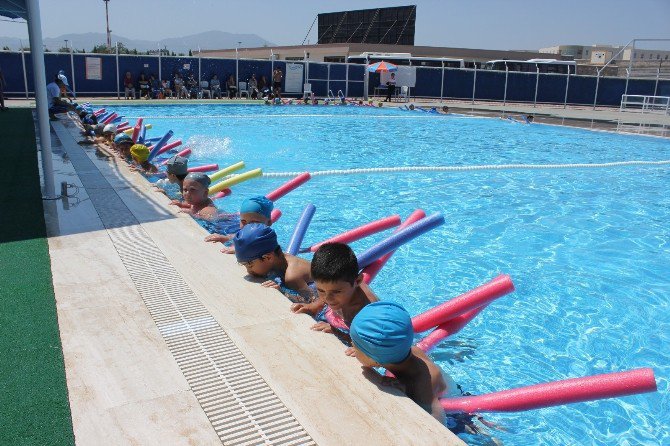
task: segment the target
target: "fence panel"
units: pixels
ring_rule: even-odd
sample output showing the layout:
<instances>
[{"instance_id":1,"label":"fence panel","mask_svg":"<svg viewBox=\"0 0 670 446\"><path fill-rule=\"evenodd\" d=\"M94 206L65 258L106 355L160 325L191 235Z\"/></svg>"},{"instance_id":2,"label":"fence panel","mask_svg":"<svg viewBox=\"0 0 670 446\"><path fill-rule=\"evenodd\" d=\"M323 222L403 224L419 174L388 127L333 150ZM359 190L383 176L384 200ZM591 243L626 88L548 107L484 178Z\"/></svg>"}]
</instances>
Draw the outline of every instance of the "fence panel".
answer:
<instances>
[{"instance_id":1,"label":"fence panel","mask_svg":"<svg viewBox=\"0 0 670 446\"><path fill-rule=\"evenodd\" d=\"M596 77L592 76L571 76L567 102L571 104L575 104L592 105L594 100L594 96L596 84Z\"/></svg>"},{"instance_id":2,"label":"fence panel","mask_svg":"<svg viewBox=\"0 0 670 446\"><path fill-rule=\"evenodd\" d=\"M478 70L477 75L475 99L486 100L497 100L501 101L504 99L505 79L505 72L482 70Z\"/></svg>"},{"instance_id":3,"label":"fence panel","mask_svg":"<svg viewBox=\"0 0 670 446\"><path fill-rule=\"evenodd\" d=\"M558 74L540 74L538 82L538 88L537 99L538 103L563 103L565 99L565 91L567 80L567 76ZM568 88L573 88L573 80L575 77L574 75L570 77Z\"/></svg>"},{"instance_id":4,"label":"fence panel","mask_svg":"<svg viewBox=\"0 0 670 446\"><path fill-rule=\"evenodd\" d=\"M74 54L75 75L76 77L75 81L76 93L81 96L100 95L116 95L116 59L115 55L98 54L94 55L86 55ZM101 69L102 79L98 80L90 79L86 79L86 57L97 57L101 59ZM156 76L159 74L156 70Z\"/></svg>"},{"instance_id":5,"label":"fence panel","mask_svg":"<svg viewBox=\"0 0 670 446\"><path fill-rule=\"evenodd\" d=\"M465 70L451 68L445 69L444 86L444 92L443 90L444 97L464 99L472 99L472 94L475 70Z\"/></svg>"},{"instance_id":6,"label":"fence panel","mask_svg":"<svg viewBox=\"0 0 670 446\"><path fill-rule=\"evenodd\" d=\"M655 80L650 82L649 80L634 79L630 79L628 83L627 95L645 95L650 96L654 95L654 90ZM659 82L659 89L660 91L661 82ZM657 95L662 95L657 91Z\"/></svg>"},{"instance_id":7,"label":"fence panel","mask_svg":"<svg viewBox=\"0 0 670 446\"><path fill-rule=\"evenodd\" d=\"M440 97L440 87L442 76L442 68L435 68L417 67L416 72L416 82L415 87L411 91L412 96L421 97Z\"/></svg>"},{"instance_id":8,"label":"fence panel","mask_svg":"<svg viewBox=\"0 0 670 446\"><path fill-rule=\"evenodd\" d=\"M537 74L533 73L509 72L508 78L506 99L507 101L524 102L533 102L535 93L536 75Z\"/></svg>"},{"instance_id":9,"label":"fence panel","mask_svg":"<svg viewBox=\"0 0 670 446\"><path fill-rule=\"evenodd\" d=\"M3 73L6 81L5 94L9 97L25 97L25 88L23 72L22 56L20 52L0 52L0 65L3 69ZM25 56L26 64L30 58L30 53L26 53ZM30 87L32 88L32 80L28 78ZM32 71L29 77L32 78Z\"/></svg>"}]
</instances>

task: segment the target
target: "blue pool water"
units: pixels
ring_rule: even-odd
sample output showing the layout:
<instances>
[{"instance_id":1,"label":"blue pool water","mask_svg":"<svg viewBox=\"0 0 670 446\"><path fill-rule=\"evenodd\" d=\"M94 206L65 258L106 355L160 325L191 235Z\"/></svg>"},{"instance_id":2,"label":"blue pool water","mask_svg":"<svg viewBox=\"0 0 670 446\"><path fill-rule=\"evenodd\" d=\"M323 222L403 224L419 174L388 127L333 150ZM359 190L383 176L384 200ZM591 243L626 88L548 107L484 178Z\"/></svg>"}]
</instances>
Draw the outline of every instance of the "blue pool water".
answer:
<instances>
[{"instance_id":1,"label":"blue pool water","mask_svg":"<svg viewBox=\"0 0 670 446\"><path fill-rule=\"evenodd\" d=\"M285 245L304 206L310 201L318 207L304 244L309 244L366 222L396 213L405 217L417 208L445 214L446 224L399 249L372 285L381 298L402 303L414 315L504 273L512 275L517 291L496 301L456 336L441 345L431 356L467 391L477 394L553 380L653 366L660 391L656 393L510 414L486 414L487 419L505 428L488 432L506 444L587 445L670 444L670 414L667 377L670 370L670 167L665 166L593 169L519 170L367 174L317 177L275 204L284 214L275 227ZM431 115L385 108L206 106L121 107L125 116L145 116L154 126L151 137L171 129L193 149L192 164L218 162L222 167L244 159L248 168L262 167L265 172L298 171L374 167L503 164L595 163L632 160L670 160L670 144L667 140L540 125L527 126L494 119ZM218 202L222 210L235 211L246 196L268 192L283 183L286 178L262 178L235 186L233 196ZM354 251L361 252L386 233L353 244ZM468 443L483 444L489 440L484 436L460 435Z\"/></svg>"}]
</instances>

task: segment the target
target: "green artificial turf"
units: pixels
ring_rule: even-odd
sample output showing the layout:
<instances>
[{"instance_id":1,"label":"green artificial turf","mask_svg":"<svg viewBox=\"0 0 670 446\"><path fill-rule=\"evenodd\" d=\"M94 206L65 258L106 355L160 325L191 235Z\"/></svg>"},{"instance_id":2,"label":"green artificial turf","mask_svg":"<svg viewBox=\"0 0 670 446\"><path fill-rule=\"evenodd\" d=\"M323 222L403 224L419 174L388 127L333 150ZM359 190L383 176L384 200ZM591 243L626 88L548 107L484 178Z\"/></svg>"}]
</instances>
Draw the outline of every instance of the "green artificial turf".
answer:
<instances>
[{"instance_id":1,"label":"green artificial turf","mask_svg":"<svg viewBox=\"0 0 670 446\"><path fill-rule=\"evenodd\" d=\"M55 303L41 196L33 120L30 109L13 109L0 112L0 155L4 168L0 180L0 444L17 445L72 445L74 441Z\"/></svg>"}]
</instances>

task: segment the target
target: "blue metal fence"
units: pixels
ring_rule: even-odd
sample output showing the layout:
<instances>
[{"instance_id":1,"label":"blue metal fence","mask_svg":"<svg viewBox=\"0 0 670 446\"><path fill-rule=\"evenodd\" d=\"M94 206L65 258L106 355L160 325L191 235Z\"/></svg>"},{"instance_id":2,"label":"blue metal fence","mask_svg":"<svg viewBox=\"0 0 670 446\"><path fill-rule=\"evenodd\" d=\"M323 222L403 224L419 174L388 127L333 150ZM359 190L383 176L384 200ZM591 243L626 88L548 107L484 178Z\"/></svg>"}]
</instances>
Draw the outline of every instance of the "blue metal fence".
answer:
<instances>
[{"instance_id":1,"label":"blue metal fence","mask_svg":"<svg viewBox=\"0 0 670 446\"><path fill-rule=\"evenodd\" d=\"M568 75L508 72L467 69L416 67L416 86L409 91L413 97L495 101L527 102L593 105L597 89L596 105L619 106L623 93L641 95L670 95L670 80L642 79L629 79L606 77ZM136 81L142 72L147 76L171 80L178 71L185 79L191 75L196 79L209 81L215 73L223 86L231 74L243 82L255 75L259 83L263 75L270 84L273 69L280 68L286 74L286 61L184 57L133 55L82 54L46 53L45 57L46 77L51 80L62 68L74 84L76 93L83 96L115 96L123 93L123 76L128 71ZM363 97L365 92L365 66L356 64L304 62L296 61L304 65L303 82L310 84L313 92L319 97L340 91L348 97ZM27 53L4 51L0 53L0 62L7 84L5 94L9 97L32 97L34 93L31 59ZM86 57L100 58L102 77L98 80L86 76ZM379 74L370 73L367 94L373 94L375 85L379 85Z\"/></svg>"}]
</instances>

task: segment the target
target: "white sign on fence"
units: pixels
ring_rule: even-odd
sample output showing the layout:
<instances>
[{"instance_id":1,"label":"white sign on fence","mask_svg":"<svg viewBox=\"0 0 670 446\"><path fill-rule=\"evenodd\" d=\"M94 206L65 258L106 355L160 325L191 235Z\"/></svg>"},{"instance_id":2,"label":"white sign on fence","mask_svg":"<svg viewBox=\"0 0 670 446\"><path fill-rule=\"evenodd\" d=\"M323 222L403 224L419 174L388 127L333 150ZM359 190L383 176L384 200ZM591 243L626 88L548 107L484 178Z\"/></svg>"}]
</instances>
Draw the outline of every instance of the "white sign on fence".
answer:
<instances>
[{"instance_id":1,"label":"white sign on fence","mask_svg":"<svg viewBox=\"0 0 670 446\"><path fill-rule=\"evenodd\" d=\"M303 71L304 67L303 64L297 64L287 63L286 65L285 84L284 91L288 93L303 93Z\"/></svg>"},{"instance_id":2,"label":"white sign on fence","mask_svg":"<svg viewBox=\"0 0 670 446\"><path fill-rule=\"evenodd\" d=\"M398 70L395 72L396 84L397 87L405 86L409 87L414 88L416 83L416 67L406 66L398 66ZM391 73L387 72L380 72L380 85L386 85L386 83L389 79Z\"/></svg>"},{"instance_id":3,"label":"white sign on fence","mask_svg":"<svg viewBox=\"0 0 670 446\"><path fill-rule=\"evenodd\" d=\"M101 57L85 57L85 76L87 80L102 80Z\"/></svg>"}]
</instances>

